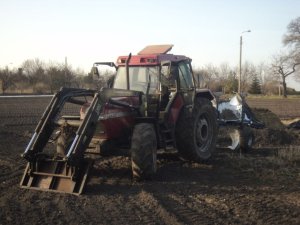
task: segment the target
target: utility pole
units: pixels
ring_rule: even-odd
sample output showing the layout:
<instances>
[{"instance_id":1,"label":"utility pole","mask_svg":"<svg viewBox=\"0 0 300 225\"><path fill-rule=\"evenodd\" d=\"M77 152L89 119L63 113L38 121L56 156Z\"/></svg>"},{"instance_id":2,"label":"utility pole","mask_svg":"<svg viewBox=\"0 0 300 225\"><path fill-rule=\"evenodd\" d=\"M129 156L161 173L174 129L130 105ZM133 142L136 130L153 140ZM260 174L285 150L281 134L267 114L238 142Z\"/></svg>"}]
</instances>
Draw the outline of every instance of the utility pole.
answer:
<instances>
[{"instance_id":1,"label":"utility pole","mask_svg":"<svg viewBox=\"0 0 300 225\"><path fill-rule=\"evenodd\" d=\"M67 55L65 58L65 71L67 71L67 65L68 67L67 62Z\"/></svg>"},{"instance_id":2,"label":"utility pole","mask_svg":"<svg viewBox=\"0 0 300 225\"><path fill-rule=\"evenodd\" d=\"M242 94L241 93L241 82L242 66L242 46L243 42L242 38L242 34L247 32L251 32L251 30L246 30L248 31L244 31L241 33L240 40L240 55L239 60L240 58L239 63L239 72L238 87L238 93Z\"/></svg>"},{"instance_id":3,"label":"utility pole","mask_svg":"<svg viewBox=\"0 0 300 225\"><path fill-rule=\"evenodd\" d=\"M65 79L64 77L65 81L65 85L66 83L69 87L70 85L70 83L68 82L70 82L67 78L67 56L65 56L65 67L64 71Z\"/></svg>"}]
</instances>

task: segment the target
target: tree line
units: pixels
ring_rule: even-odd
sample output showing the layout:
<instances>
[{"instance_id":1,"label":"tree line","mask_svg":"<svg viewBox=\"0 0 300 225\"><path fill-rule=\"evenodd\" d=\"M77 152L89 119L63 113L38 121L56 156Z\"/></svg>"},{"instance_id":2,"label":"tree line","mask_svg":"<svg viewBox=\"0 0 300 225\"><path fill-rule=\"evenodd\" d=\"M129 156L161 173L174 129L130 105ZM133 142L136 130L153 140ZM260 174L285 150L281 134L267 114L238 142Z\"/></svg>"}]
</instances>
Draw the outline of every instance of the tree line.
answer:
<instances>
[{"instance_id":1,"label":"tree line","mask_svg":"<svg viewBox=\"0 0 300 225\"><path fill-rule=\"evenodd\" d=\"M280 82L279 77L275 75L268 65L262 63L258 65L253 64L248 62L245 62L242 67L241 86L242 92L253 94L275 95L279 94ZM195 77L197 81L203 77L203 80L199 82L199 87L203 87L211 89L211 90L226 93L238 92L238 84L239 68L237 67L232 68L227 64L225 63L217 66L210 64L203 67L194 71ZM296 94L296 91L294 89L288 88L288 92L291 94Z\"/></svg>"},{"instance_id":2,"label":"tree line","mask_svg":"<svg viewBox=\"0 0 300 225\"><path fill-rule=\"evenodd\" d=\"M69 65L67 65L55 62L46 63L41 60L37 58L35 59L29 59L24 61L21 66L17 69L9 69L7 65L5 68L0 68L0 88L3 93L21 93L52 94L58 91L62 87L85 88L89 88L93 89L98 88L105 85L106 81L109 77L111 73L108 71L104 71L103 75L100 80L94 81L91 73L86 74L82 69L74 69Z\"/></svg>"},{"instance_id":3,"label":"tree line","mask_svg":"<svg viewBox=\"0 0 300 225\"><path fill-rule=\"evenodd\" d=\"M242 67L241 91L248 92L252 94L268 94L272 95L281 93L285 98L289 94L300 94L293 89L287 87L286 78L294 74L295 81L300 83L300 16L290 22L287 27L287 32L283 36L283 47L280 53L273 55L270 63L266 64L262 63L255 65L246 61ZM205 86L211 89L225 92L226 94L238 90L238 68L230 68L227 64L223 64L218 67L210 64L201 68L196 71L196 79L202 75L204 79Z\"/></svg>"},{"instance_id":4,"label":"tree line","mask_svg":"<svg viewBox=\"0 0 300 225\"><path fill-rule=\"evenodd\" d=\"M101 80L95 82L91 73L86 74L82 69L74 69L69 65L53 62L46 63L37 58L35 59L26 59L18 69L11 69L7 66L4 68L0 68L0 86L2 93L12 92L23 93L54 93L62 87L91 88L93 89L102 87L111 76L111 72L107 71L102 71ZM273 95L282 93L285 98L289 94L300 94L293 89L287 87L286 78L291 75L295 75L295 79L300 82L300 16L290 22L287 27L287 31L283 38L283 47L281 52L273 56L270 63L266 64L262 63L255 65L249 62L245 62L242 67L241 91L253 94L260 94ZM224 63L218 66L210 64L194 69L195 78L198 86L208 88L214 91L221 91L225 93L237 92L238 88L238 67L230 67L228 64Z\"/></svg>"}]
</instances>

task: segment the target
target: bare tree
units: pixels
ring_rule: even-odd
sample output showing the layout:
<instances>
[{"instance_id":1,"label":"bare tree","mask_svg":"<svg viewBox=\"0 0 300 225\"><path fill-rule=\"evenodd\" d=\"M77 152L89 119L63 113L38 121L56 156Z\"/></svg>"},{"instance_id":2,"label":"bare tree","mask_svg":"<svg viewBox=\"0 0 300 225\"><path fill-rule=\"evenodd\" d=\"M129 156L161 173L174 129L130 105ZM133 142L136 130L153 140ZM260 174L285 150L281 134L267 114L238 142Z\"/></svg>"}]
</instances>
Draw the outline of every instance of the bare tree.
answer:
<instances>
[{"instance_id":1,"label":"bare tree","mask_svg":"<svg viewBox=\"0 0 300 225\"><path fill-rule=\"evenodd\" d=\"M2 93L6 93L4 92L9 88L14 85L14 76L13 72L8 69L8 68L7 66L4 70L0 69L0 81Z\"/></svg>"},{"instance_id":2,"label":"bare tree","mask_svg":"<svg viewBox=\"0 0 300 225\"><path fill-rule=\"evenodd\" d=\"M230 93L237 92L237 91L238 85L237 87L238 82L235 71L235 68L231 68L227 63L222 63L219 67L219 82L222 87L222 91L226 93Z\"/></svg>"},{"instance_id":3,"label":"bare tree","mask_svg":"<svg viewBox=\"0 0 300 225\"><path fill-rule=\"evenodd\" d=\"M47 78L48 82L47 82L49 86L51 94L52 93L54 93L54 92L59 90L60 87L64 85L64 71L63 71L58 67L54 65L52 65L47 68Z\"/></svg>"},{"instance_id":4,"label":"bare tree","mask_svg":"<svg viewBox=\"0 0 300 225\"><path fill-rule=\"evenodd\" d=\"M223 79L227 79L229 76L231 72L231 70L230 66L226 63L222 63L219 67L220 78Z\"/></svg>"},{"instance_id":5,"label":"bare tree","mask_svg":"<svg viewBox=\"0 0 300 225\"><path fill-rule=\"evenodd\" d=\"M298 55L300 54L299 49L300 51L300 17L297 18L291 21L287 27L287 34L284 35L283 42L285 46L289 46L293 48L294 48L295 52L296 50L298 51Z\"/></svg>"},{"instance_id":6,"label":"bare tree","mask_svg":"<svg viewBox=\"0 0 300 225\"><path fill-rule=\"evenodd\" d=\"M37 59L29 59L24 61L21 67L24 73L27 78L29 83L33 88L34 90L36 85L39 81L44 82L45 74L45 64L40 59L36 58Z\"/></svg>"},{"instance_id":7,"label":"bare tree","mask_svg":"<svg viewBox=\"0 0 300 225\"><path fill-rule=\"evenodd\" d=\"M80 87L79 80L80 79L76 79L76 73L77 71L74 72L70 65L67 66L59 63L53 62L52 62L48 64L45 75L46 76L47 84L49 87L51 93L57 91L62 87Z\"/></svg>"},{"instance_id":8,"label":"bare tree","mask_svg":"<svg viewBox=\"0 0 300 225\"><path fill-rule=\"evenodd\" d=\"M283 88L283 95L286 99L287 95L287 89L286 78L292 74L296 71L296 68L300 63L294 55L289 53L288 54L282 53L273 57L272 68L274 73L280 76L282 82Z\"/></svg>"},{"instance_id":9,"label":"bare tree","mask_svg":"<svg viewBox=\"0 0 300 225\"><path fill-rule=\"evenodd\" d=\"M219 77L219 72L217 67L211 64L209 64L205 66L203 70L206 72L203 73L203 77L204 79L207 83L207 88L211 88L212 84L213 86L214 81L218 79Z\"/></svg>"},{"instance_id":10,"label":"bare tree","mask_svg":"<svg viewBox=\"0 0 300 225\"><path fill-rule=\"evenodd\" d=\"M291 59L292 57L295 65L296 64L300 63L300 17L297 18L291 21L287 27L287 33L284 35L283 40L283 44L287 47L289 47L290 55ZM300 81L300 72L296 67L296 71L293 71L297 74L296 75L295 77L297 81Z\"/></svg>"},{"instance_id":11,"label":"bare tree","mask_svg":"<svg viewBox=\"0 0 300 225\"><path fill-rule=\"evenodd\" d=\"M84 88L85 84L84 83L84 76L86 75L84 71L82 69L78 68L75 68L77 69L73 72L74 74L73 82L74 86L74 87L79 88Z\"/></svg>"},{"instance_id":12,"label":"bare tree","mask_svg":"<svg viewBox=\"0 0 300 225\"><path fill-rule=\"evenodd\" d=\"M249 89L249 85L251 84L254 77L257 76L256 68L253 64L246 61L243 66L242 74L241 85L241 90L246 91Z\"/></svg>"},{"instance_id":13,"label":"bare tree","mask_svg":"<svg viewBox=\"0 0 300 225\"><path fill-rule=\"evenodd\" d=\"M234 92L238 92L238 85L237 72L236 74L235 70L231 70L228 76L224 82L223 85L224 89L223 89L225 93L230 93L230 94Z\"/></svg>"},{"instance_id":14,"label":"bare tree","mask_svg":"<svg viewBox=\"0 0 300 225\"><path fill-rule=\"evenodd\" d=\"M195 69L194 70L193 72L195 77L196 83L196 87L201 88L205 88L207 87L207 83L205 79L208 75L207 76L207 71L203 69L197 69L199 68Z\"/></svg>"}]
</instances>

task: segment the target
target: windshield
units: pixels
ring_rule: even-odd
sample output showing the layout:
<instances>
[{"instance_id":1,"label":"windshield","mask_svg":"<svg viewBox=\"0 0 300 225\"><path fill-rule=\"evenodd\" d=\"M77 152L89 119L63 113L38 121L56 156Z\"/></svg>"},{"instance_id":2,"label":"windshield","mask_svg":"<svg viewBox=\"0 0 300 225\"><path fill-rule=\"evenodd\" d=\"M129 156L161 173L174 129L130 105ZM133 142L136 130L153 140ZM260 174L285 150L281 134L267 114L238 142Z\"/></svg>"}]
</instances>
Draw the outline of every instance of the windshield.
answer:
<instances>
[{"instance_id":1,"label":"windshield","mask_svg":"<svg viewBox=\"0 0 300 225\"><path fill-rule=\"evenodd\" d=\"M129 67L129 74L130 90L140 91L144 93L146 93L148 84L149 76L150 78L150 85L149 94L153 94L157 90L158 90L159 85L158 78L158 72L159 70L157 66L149 67L145 67L138 66L134 67ZM114 88L121 89L127 89L126 74L126 67L119 67L117 73L114 83Z\"/></svg>"}]
</instances>

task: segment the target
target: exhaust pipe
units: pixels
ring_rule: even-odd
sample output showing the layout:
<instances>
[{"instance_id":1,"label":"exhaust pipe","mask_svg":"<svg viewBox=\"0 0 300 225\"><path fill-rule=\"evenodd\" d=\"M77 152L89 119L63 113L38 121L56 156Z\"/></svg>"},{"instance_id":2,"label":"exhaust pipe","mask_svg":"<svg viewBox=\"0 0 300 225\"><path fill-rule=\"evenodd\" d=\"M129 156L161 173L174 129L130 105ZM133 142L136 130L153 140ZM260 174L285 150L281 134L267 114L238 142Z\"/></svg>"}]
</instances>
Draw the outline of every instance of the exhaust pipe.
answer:
<instances>
[{"instance_id":1,"label":"exhaust pipe","mask_svg":"<svg viewBox=\"0 0 300 225\"><path fill-rule=\"evenodd\" d=\"M130 53L126 61L126 65L125 63L126 68L126 72L127 86L127 90L130 90L129 73L129 67L128 67L131 57L131 53Z\"/></svg>"}]
</instances>

